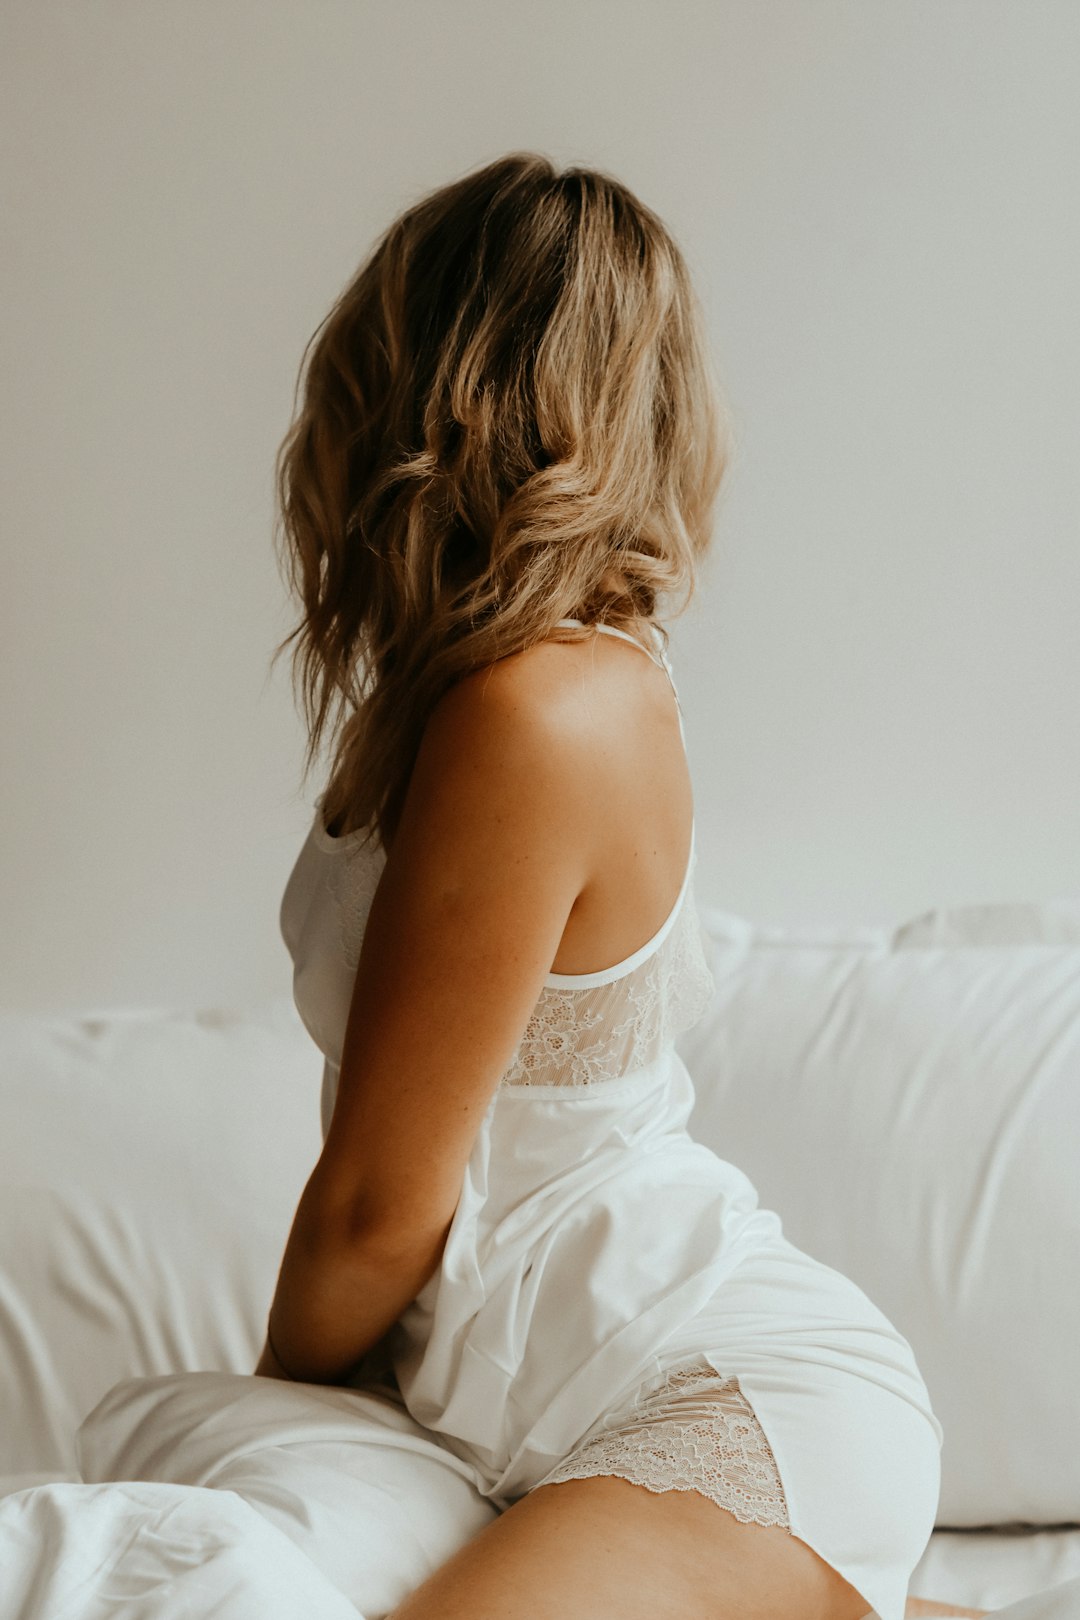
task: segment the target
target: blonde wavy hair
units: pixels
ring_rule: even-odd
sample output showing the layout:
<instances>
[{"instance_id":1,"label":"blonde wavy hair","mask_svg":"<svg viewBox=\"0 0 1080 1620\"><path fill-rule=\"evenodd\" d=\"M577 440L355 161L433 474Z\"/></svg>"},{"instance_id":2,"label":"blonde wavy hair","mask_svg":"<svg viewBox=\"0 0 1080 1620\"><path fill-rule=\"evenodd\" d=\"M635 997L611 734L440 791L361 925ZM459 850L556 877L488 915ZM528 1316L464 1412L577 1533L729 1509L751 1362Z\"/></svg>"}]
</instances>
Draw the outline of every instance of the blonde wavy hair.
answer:
<instances>
[{"instance_id":1,"label":"blonde wavy hair","mask_svg":"<svg viewBox=\"0 0 1080 1620\"><path fill-rule=\"evenodd\" d=\"M580 640L592 631L556 625L565 616L636 632L656 617L660 597L683 588L689 605L728 454L727 411L709 355L702 316L681 251L660 219L612 176L583 167L558 170L541 154L516 151L426 195L387 228L305 347L296 390L303 397L275 461L275 547L303 616L272 657L294 644L292 667L307 723L306 780L328 728L334 749L322 817L392 839L426 721L441 695L461 676L546 639Z\"/></svg>"}]
</instances>

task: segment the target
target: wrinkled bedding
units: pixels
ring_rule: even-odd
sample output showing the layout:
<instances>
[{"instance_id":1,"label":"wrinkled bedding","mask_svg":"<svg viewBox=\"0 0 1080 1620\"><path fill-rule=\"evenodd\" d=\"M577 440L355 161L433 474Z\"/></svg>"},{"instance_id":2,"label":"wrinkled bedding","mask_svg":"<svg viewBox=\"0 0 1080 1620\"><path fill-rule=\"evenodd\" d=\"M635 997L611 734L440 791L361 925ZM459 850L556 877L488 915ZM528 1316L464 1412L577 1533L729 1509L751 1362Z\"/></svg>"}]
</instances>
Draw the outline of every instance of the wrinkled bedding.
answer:
<instances>
[{"instance_id":1,"label":"wrinkled bedding","mask_svg":"<svg viewBox=\"0 0 1080 1620\"><path fill-rule=\"evenodd\" d=\"M0 1608L5 1620L182 1620L213 1615L221 1620L294 1620L301 1614L320 1620L357 1620L353 1605L291 1541L233 1492L184 1486L146 1483L59 1484L37 1486L0 1500L0 1566L4 1570Z\"/></svg>"},{"instance_id":2,"label":"wrinkled bedding","mask_svg":"<svg viewBox=\"0 0 1080 1620\"><path fill-rule=\"evenodd\" d=\"M189 1373L123 1382L108 1394L78 1430L77 1449L82 1479L39 1483L12 1479L13 1492L0 1496L1 1620L188 1620L205 1615L222 1620L293 1620L298 1613L320 1620L382 1620L414 1587L495 1516L468 1465L437 1443L387 1391L320 1388L224 1373ZM1080 1615L1080 1573L1035 1596L992 1610L999 1620L1076 1620ZM957 1594L943 1591L943 1533L936 1533L911 1591L957 1601ZM1051 1568L1046 1531L1038 1538L1043 1572ZM1015 1590L1023 1537L1013 1540Z\"/></svg>"},{"instance_id":3,"label":"wrinkled bedding","mask_svg":"<svg viewBox=\"0 0 1080 1620\"><path fill-rule=\"evenodd\" d=\"M125 1381L110 1392L80 1427L76 1445L83 1482L40 1484L0 1499L0 1567L4 1572L2 1620L149 1620L294 1616L381 1617L496 1514L479 1494L470 1468L437 1444L389 1394L299 1385L235 1374L191 1373Z\"/></svg>"}]
</instances>

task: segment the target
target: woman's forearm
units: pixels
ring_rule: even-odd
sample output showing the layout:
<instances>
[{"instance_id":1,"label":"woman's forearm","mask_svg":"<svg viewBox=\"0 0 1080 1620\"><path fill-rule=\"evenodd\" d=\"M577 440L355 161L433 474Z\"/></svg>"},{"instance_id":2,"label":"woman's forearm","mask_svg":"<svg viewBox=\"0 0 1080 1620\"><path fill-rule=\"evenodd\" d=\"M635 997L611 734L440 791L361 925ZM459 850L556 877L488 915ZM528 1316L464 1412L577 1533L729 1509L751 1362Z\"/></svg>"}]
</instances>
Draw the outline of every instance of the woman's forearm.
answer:
<instances>
[{"instance_id":1,"label":"woman's forearm","mask_svg":"<svg viewBox=\"0 0 1080 1620\"><path fill-rule=\"evenodd\" d=\"M276 1365L290 1377L303 1382L343 1383L360 1358L382 1339L438 1268L450 1223L435 1232L360 1226L322 1191L315 1175L302 1195L284 1254L269 1320L272 1343L259 1363L267 1376L282 1376Z\"/></svg>"}]
</instances>

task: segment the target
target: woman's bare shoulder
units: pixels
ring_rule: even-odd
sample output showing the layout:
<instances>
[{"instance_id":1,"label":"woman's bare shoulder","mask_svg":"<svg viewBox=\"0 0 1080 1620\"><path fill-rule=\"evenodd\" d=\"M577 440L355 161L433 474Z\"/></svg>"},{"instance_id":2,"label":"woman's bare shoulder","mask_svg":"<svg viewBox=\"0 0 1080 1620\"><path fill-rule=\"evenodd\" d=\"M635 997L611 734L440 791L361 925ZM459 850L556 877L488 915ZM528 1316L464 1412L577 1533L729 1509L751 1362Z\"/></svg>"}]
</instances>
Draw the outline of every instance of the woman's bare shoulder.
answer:
<instances>
[{"instance_id":1,"label":"woman's bare shoulder","mask_svg":"<svg viewBox=\"0 0 1080 1620\"><path fill-rule=\"evenodd\" d=\"M580 672L575 674L572 659L559 658L551 644L544 643L480 668L458 679L439 700L425 728L421 751L437 769L471 765L512 795L518 785L540 780L554 791L586 797L588 788L582 784L595 753L589 744L595 719L582 699Z\"/></svg>"},{"instance_id":2,"label":"woman's bare shoulder","mask_svg":"<svg viewBox=\"0 0 1080 1620\"><path fill-rule=\"evenodd\" d=\"M654 800L678 798L685 789L686 764L671 687L665 673L640 652L610 638L599 637L590 642L566 643L545 641L468 674L446 692L430 718L422 749L434 767L449 769L470 760L510 800L532 782L552 800L567 807L585 845L595 851L607 846L613 801L622 804L628 825L646 824L655 817Z\"/></svg>"}]
</instances>

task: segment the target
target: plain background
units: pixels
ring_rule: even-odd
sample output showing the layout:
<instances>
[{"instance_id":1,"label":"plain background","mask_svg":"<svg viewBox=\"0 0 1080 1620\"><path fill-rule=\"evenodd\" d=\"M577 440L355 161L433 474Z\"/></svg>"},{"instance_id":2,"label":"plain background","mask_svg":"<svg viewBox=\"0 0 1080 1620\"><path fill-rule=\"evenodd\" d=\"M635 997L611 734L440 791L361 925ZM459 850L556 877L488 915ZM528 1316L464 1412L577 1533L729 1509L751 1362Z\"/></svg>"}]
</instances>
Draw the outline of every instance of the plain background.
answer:
<instances>
[{"instance_id":1,"label":"plain background","mask_svg":"<svg viewBox=\"0 0 1080 1620\"><path fill-rule=\"evenodd\" d=\"M515 148L611 170L663 216L691 262L736 427L736 446L699 595L672 632L698 799L698 900L774 925L895 922L937 905L1074 895L1080 886L1080 453L1080 9L1073 0L586 0L380 4L327 0L4 0L2 28L3 388L3 916L0 993L7 1006L46 1008L235 1004L289 991L277 906L321 781L299 788L302 736L284 657L270 672L272 647L295 622L272 554L272 458L288 425L303 346L386 222L428 190Z\"/></svg>"}]
</instances>

